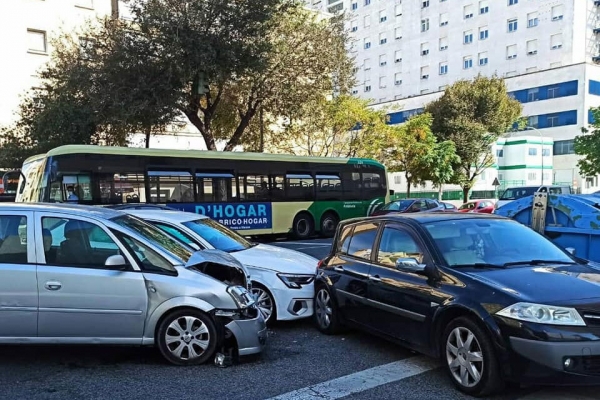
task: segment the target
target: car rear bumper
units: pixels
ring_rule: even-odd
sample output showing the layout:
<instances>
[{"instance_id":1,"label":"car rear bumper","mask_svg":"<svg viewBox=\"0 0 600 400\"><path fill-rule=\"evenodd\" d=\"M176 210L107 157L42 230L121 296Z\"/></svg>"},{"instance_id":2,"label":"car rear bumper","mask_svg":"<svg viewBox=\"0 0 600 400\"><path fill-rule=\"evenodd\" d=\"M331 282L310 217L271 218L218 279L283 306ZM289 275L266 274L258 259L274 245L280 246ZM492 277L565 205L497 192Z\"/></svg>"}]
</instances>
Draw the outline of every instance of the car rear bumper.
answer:
<instances>
[{"instance_id":1,"label":"car rear bumper","mask_svg":"<svg viewBox=\"0 0 600 400\"><path fill-rule=\"evenodd\" d=\"M560 342L553 342L510 337L509 341L512 350L511 359L512 378L525 383L559 385L600 385L600 341Z\"/></svg>"},{"instance_id":2,"label":"car rear bumper","mask_svg":"<svg viewBox=\"0 0 600 400\"><path fill-rule=\"evenodd\" d=\"M224 326L232 333L236 340L238 348L238 355L243 356L261 353L265 348L267 341L267 328L262 313L259 312L257 317L253 319L233 320Z\"/></svg>"}]
</instances>

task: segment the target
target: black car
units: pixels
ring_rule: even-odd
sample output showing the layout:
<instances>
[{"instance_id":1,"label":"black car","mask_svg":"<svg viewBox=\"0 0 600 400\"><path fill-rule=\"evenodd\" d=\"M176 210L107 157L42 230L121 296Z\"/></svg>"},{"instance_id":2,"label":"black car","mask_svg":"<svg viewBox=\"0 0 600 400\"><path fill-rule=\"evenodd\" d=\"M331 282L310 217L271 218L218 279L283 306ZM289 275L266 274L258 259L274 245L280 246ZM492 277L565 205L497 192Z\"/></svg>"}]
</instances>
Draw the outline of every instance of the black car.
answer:
<instances>
[{"instance_id":1,"label":"black car","mask_svg":"<svg viewBox=\"0 0 600 400\"><path fill-rule=\"evenodd\" d=\"M502 389L506 380L532 384L597 384L600 377L600 265L577 258L533 230L513 220L489 214L443 213L417 213L346 220L339 225L330 254L320 262L315 287L315 321L319 330L327 334L334 334L344 325L360 328L441 360L455 385L462 391L475 396L489 395Z\"/></svg>"}]
</instances>

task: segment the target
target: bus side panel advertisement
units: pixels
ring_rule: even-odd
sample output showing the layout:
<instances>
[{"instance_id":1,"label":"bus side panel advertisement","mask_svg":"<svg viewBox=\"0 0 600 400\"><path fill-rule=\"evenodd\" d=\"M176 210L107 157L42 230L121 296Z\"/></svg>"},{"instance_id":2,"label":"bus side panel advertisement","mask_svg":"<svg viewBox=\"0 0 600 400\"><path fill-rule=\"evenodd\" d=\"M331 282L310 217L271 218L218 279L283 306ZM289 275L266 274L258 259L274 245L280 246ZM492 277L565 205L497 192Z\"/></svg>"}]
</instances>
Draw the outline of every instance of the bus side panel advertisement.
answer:
<instances>
[{"instance_id":1,"label":"bus side panel advertisement","mask_svg":"<svg viewBox=\"0 0 600 400\"><path fill-rule=\"evenodd\" d=\"M272 210L271 203L205 203L203 204L192 204L183 206L186 210L209 217L227 227L233 230L271 229L272 229Z\"/></svg>"}]
</instances>

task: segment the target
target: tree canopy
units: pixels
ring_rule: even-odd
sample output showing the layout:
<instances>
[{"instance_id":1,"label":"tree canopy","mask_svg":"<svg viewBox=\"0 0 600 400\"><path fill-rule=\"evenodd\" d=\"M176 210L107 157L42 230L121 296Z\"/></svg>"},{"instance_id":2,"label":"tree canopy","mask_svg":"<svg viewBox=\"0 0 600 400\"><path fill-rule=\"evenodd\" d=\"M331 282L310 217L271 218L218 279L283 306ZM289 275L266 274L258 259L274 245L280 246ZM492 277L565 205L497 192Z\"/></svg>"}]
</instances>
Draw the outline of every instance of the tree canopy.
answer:
<instances>
[{"instance_id":1,"label":"tree canopy","mask_svg":"<svg viewBox=\"0 0 600 400\"><path fill-rule=\"evenodd\" d=\"M461 161L455 165L455 181L463 187L464 201L468 201L468 194L475 182L475 178L494 163L494 158L491 152L491 146L518 121L523 109L519 102L508 95L504 80L496 76L488 77L480 75L472 80L459 80L445 90L444 94L439 98L426 106L425 111L431 114L433 118L432 129L435 135L442 141L450 140L455 143L457 154Z\"/></svg>"},{"instance_id":2,"label":"tree canopy","mask_svg":"<svg viewBox=\"0 0 600 400\"><path fill-rule=\"evenodd\" d=\"M597 108L592 108L591 112L593 116L593 122L588 130L586 127L582 129L583 134L575 138L574 145L575 154L582 156L582 157L577 164L582 176L595 176L600 174L600 107Z\"/></svg>"}]
</instances>

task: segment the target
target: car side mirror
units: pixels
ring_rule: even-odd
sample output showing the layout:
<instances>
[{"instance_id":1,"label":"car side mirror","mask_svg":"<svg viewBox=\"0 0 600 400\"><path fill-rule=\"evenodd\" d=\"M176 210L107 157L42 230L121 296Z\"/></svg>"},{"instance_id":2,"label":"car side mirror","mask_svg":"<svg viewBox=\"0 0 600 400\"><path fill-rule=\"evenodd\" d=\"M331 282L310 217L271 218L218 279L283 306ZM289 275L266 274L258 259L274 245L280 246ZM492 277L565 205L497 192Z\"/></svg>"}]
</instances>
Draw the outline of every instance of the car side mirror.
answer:
<instances>
[{"instance_id":1,"label":"car side mirror","mask_svg":"<svg viewBox=\"0 0 600 400\"><path fill-rule=\"evenodd\" d=\"M576 249L572 247L567 247L565 250L572 255L576 256Z\"/></svg>"},{"instance_id":2,"label":"car side mirror","mask_svg":"<svg viewBox=\"0 0 600 400\"><path fill-rule=\"evenodd\" d=\"M123 270L127 267L127 263L125 259L122 255L114 255L109 257L108 257L105 262L105 266L109 269L119 270Z\"/></svg>"},{"instance_id":3,"label":"car side mirror","mask_svg":"<svg viewBox=\"0 0 600 400\"><path fill-rule=\"evenodd\" d=\"M426 265L424 264L419 264L415 258L410 257L408 258L399 258L396 262L396 268L400 270L410 272L417 273L421 273L425 271Z\"/></svg>"}]
</instances>

